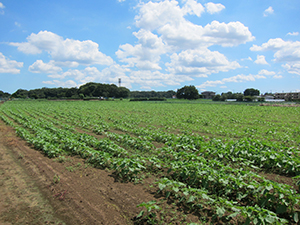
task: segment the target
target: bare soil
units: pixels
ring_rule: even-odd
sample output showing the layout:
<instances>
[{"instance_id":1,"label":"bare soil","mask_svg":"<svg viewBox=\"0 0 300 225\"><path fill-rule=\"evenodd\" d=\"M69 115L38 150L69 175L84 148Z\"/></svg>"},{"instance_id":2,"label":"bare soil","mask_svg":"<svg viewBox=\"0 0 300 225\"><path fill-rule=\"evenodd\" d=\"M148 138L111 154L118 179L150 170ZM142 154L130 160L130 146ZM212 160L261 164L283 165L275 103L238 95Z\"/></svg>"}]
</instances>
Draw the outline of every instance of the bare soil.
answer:
<instances>
[{"instance_id":1,"label":"bare soil","mask_svg":"<svg viewBox=\"0 0 300 225\"><path fill-rule=\"evenodd\" d=\"M92 167L87 164L80 158L66 156L63 160L53 159L49 159L40 152L31 148L22 140L16 136L14 130L0 121L0 224L6 225L13 224L91 224L133 224L133 218L138 214L141 209L136 207L138 204L154 200L154 198L146 188L146 184L121 183L115 180L110 172Z\"/></svg>"}]
</instances>

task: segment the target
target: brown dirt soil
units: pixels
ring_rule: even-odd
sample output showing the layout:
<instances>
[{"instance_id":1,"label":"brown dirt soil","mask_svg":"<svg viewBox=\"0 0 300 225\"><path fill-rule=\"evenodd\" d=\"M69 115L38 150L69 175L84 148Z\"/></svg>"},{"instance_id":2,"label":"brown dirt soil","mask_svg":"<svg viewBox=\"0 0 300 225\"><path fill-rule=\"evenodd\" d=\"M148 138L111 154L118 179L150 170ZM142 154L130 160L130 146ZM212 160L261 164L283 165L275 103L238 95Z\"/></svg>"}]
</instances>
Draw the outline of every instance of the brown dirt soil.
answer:
<instances>
[{"instance_id":1,"label":"brown dirt soil","mask_svg":"<svg viewBox=\"0 0 300 225\"><path fill-rule=\"evenodd\" d=\"M281 107L300 107L300 104L275 104L263 103L259 105L262 106L266 106Z\"/></svg>"},{"instance_id":2,"label":"brown dirt soil","mask_svg":"<svg viewBox=\"0 0 300 225\"><path fill-rule=\"evenodd\" d=\"M146 188L146 185L116 182L112 174L104 170L97 169L85 164L82 159L75 157L66 157L60 162L56 159L49 159L40 152L32 149L22 140L16 136L13 129L5 125L1 120L0 123L0 224L6 225L13 224L87 224L133 224L132 219L138 214L141 209L136 207L139 203L155 200Z\"/></svg>"}]
</instances>

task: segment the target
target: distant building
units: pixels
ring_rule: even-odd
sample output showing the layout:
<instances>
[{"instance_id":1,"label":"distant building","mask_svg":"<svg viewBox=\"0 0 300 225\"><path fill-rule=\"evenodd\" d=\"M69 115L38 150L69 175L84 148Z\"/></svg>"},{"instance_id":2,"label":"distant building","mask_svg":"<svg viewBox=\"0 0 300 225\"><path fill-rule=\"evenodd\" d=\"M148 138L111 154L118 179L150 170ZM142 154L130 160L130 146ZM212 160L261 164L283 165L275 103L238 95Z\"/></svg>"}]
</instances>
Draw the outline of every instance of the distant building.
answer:
<instances>
[{"instance_id":1,"label":"distant building","mask_svg":"<svg viewBox=\"0 0 300 225\"><path fill-rule=\"evenodd\" d=\"M268 100L276 98L275 97L271 95L262 95L261 97L266 99L264 100Z\"/></svg>"},{"instance_id":2,"label":"distant building","mask_svg":"<svg viewBox=\"0 0 300 225\"><path fill-rule=\"evenodd\" d=\"M204 99L212 99L215 95L217 93L210 91L204 91L206 92L202 92L201 95L202 95Z\"/></svg>"},{"instance_id":3,"label":"distant building","mask_svg":"<svg viewBox=\"0 0 300 225\"><path fill-rule=\"evenodd\" d=\"M275 93L274 95L275 99L284 99L288 101L289 100L300 100L300 92L291 92L289 93Z\"/></svg>"}]
</instances>

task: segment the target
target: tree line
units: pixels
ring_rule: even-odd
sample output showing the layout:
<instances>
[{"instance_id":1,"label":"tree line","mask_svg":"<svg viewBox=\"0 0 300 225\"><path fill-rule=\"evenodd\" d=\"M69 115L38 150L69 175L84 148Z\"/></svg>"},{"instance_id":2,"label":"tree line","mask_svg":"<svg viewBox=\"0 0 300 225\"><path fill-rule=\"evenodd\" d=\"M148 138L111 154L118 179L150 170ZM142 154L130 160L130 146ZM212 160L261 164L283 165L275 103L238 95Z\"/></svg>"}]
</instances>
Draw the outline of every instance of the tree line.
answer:
<instances>
[{"instance_id":1,"label":"tree line","mask_svg":"<svg viewBox=\"0 0 300 225\"><path fill-rule=\"evenodd\" d=\"M30 90L19 89L9 97L16 98L21 98L42 99L80 99L97 98L101 97L106 98L126 98L129 96L130 90L124 87L118 87L113 84L104 84L91 82L77 88L73 87L74 88L48 88L44 87L42 88Z\"/></svg>"},{"instance_id":2,"label":"tree line","mask_svg":"<svg viewBox=\"0 0 300 225\"><path fill-rule=\"evenodd\" d=\"M10 97L12 95L8 94L10 93L4 92L0 90L0 99L5 99Z\"/></svg>"},{"instance_id":3,"label":"tree line","mask_svg":"<svg viewBox=\"0 0 300 225\"><path fill-rule=\"evenodd\" d=\"M24 99L28 98L33 99L81 99L104 98L150 98L154 99L165 98L171 98L176 95L176 92L171 90L167 91L161 91L157 92L153 91L131 91L124 87L119 87L113 84L106 84L90 82L83 85L78 88L74 87L70 88L61 88L63 87L55 88L47 88L45 87L31 90L19 89L12 94L0 91L0 99L15 98L20 98Z\"/></svg>"},{"instance_id":4,"label":"tree line","mask_svg":"<svg viewBox=\"0 0 300 225\"><path fill-rule=\"evenodd\" d=\"M214 101L225 101L228 99L236 99L236 101L253 101L256 97L253 96L259 96L261 92L257 89L252 88L248 88L243 92L245 93L235 93L229 92L215 95L212 99ZM198 91L195 86L191 85L189 86L185 86L177 90L176 97L179 99L190 99L190 100L202 98L203 97ZM260 98L258 98L258 100L263 100Z\"/></svg>"},{"instance_id":5,"label":"tree line","mask_svg":"<svg viewBox=\"0 0 300 225\"><path fill-rule=\"evenodd\" d=\"M89 99L102 97L103 98L127 98L129 97L133 99L161 99L172 98L175 96L179 99L188 99L190 100L202 98L202 96L198 91L196 87L192 85L183 87L177 90L177 92L172 90L166 91L131 91L124 87L119 87L114 84L106 84L90 82L83 85L78 88L74 87L70 88L47 88L45 87L31 90L19 89L11 95L6 92L0 91L0 99L12 98L16 98L45 99ZM259 90L252 88L248 88L242 93L235 93L229 92L215 95L212 100L215 101L224 101L228 99L235 99L238 101L251 101L255 98L252 96L257 96L261 93Z\"/></svg>"},{"instance_id":6,"label":"tree line","mask_svg":"<svg viewBox=\"0 0 300 225\"><path fill-rule=\"evenodd\" d=\"M233 93L229 91L230 92L215 95L212 100L215 101L225 101L228 99L236 99L236 101L253 101L256 97L253 96L258 96L260 95L260 91L257 89L252 88L248 88L242 93ZM259 101L263 101L265 99L261 98L258 98Z\"/></svg>"}]
</instances>

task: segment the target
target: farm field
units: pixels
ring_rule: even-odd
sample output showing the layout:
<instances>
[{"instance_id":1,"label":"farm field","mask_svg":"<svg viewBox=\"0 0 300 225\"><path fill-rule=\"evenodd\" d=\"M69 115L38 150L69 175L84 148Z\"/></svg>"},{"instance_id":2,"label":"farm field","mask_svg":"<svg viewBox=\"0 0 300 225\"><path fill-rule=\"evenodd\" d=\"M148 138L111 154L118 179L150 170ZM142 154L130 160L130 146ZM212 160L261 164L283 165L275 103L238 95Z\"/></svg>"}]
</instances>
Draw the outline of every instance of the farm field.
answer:
<instances>
[{"instance_id":1,"label":"farm field","mask_svg":"<svg viewBox=\"0 0 300 225\"><path fill-rule=\"evenodd\" d=\"M36 153L43 153L39 159L41 163L50 162L56 172L49 173L47 182L57 191L51 201L56 206L60 204L75 203L69 199L73 188L79 196L81 192L74 187L63 188L64 180L74 180L73 186L84 187L81 191L92 198L103 198L104 194L111 202L103 200L103 205L117 209L113 217L107 217L109 210L101 208L94 209L94 217L88 215L89 225L94 218L94 224L178 224L298 224L300 214L299 200L300 170L300 107L278 107L241 104L219 104L201 101L132 102L115 100L116 101L10 101L0 105L0 118L7 127L13 128L18 136L28 143L24 148L34 149ZM85 180L84 185L90 182L98 186L93 194L84 191L94 192L74 181L82 174L87 174L86 170L93 174L99 173L97 178ZM116 204L117 199L122 199L127 202ZM108 184L117 191L108 191ZM102 178L103 184L94 183ZM86 199L86 208L91 207ZM109 175L114 181L106 179ZM102 217L95 216L98 212ZM74 210L70 207L66 210Z\"/></svg>"}]
</instances>

